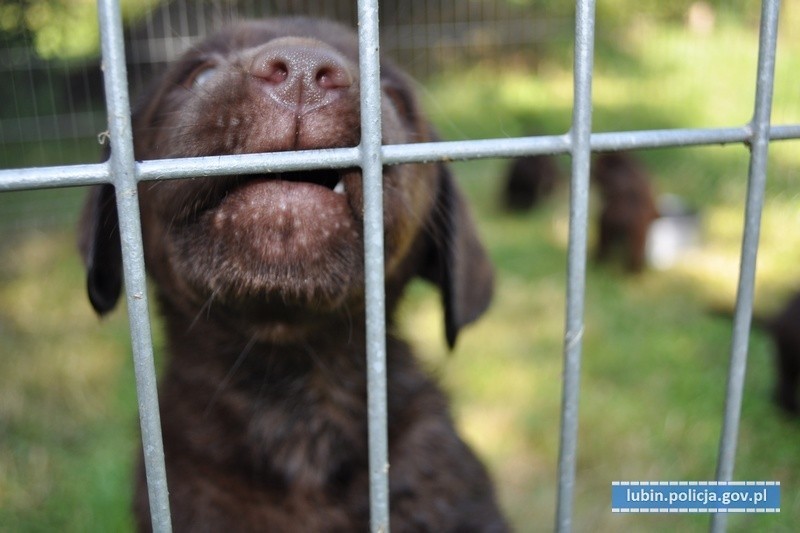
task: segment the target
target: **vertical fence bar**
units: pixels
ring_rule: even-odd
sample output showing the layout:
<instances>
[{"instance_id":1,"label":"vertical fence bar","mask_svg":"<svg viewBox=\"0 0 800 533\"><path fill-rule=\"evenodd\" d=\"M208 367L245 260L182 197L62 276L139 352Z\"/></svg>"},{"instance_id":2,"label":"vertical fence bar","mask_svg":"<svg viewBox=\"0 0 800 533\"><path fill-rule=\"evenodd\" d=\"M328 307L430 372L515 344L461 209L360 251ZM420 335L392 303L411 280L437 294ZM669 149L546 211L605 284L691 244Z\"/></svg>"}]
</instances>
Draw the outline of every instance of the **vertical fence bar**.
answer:
<instances>
[{"instance_id":1,"label":"vertical fence bar","mask_svg":"<svg viewBox=\"0 0 800 533\"><path fill-rule=\"evenodd\" d=\"M587 245L587 229L589 194L589 178L591 151L592 103L592 77L594 44L595 0L578 0L576 8L574 76L574 108L571 132L572 168L571 184L567 286L567 302L565 336L560 445L558 494L556 514L556 531L563 532L571 531L577 453L578 415L581 354L583 331Z\"/></svg>"},{"instance_id":2,"label":"vertical fence bar","mask_svg":"<svg viewBox=\"0 0 800 533\"><path fill-rule=\"evenodd\" d=\"M378 0L358 0L359 49L361 106L361 155L364 191L365 275L368 384L369 450L371 521L371 528L374 533L388 533L389 527L387 407L386 362L386 333L385 318L383 197L381 147L382 138L378 14Z\"/></svg>"},{"instance_id":3,"label":"vertical fence bar","mask_svg":"<svg viewBox=\"0 0 800 533\"><path fill-rule=\"evenodd\" d=\"M747 361L747 352L753 307L755 274L766 179L772 102L780 0L764 0L762 4L756 93L754 114L751 123L752 134L748 186L736 307L733 326L731 353L724 417L721 435L716 477L718 481L732 481L733 474ZM712 516L711 530L716 533L725 531L727 524L727 513L717 513Z\"/></svg>"},{"instance_id":4,"label":"vertical fence bar","mask_svg":"<svg viewBox=\"0 0 800 533\"><path fill-rule=\"evenodd\" d=\"M165 533L171 531L171 527L155 373L146 289L143 250L132 139L132 134L124 50L121 12L117 0L99 0L98 7L104 77L111 147L110 169L116 192L122 250L124 278L130 326L140 420L152 523L154 532Z\"/></svg>"}]
</instances>

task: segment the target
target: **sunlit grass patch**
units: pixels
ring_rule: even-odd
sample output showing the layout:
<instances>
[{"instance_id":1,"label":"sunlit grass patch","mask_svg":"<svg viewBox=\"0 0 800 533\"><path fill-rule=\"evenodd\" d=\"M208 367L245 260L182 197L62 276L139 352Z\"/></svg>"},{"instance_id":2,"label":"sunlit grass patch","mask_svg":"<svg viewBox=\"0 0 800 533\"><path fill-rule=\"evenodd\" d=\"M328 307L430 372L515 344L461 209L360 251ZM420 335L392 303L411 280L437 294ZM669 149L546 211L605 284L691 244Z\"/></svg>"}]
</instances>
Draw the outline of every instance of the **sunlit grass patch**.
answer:
<instances>
[{"instance_id":1,"label":"sunlit grass patch","mask_svg":"<svg viewBox=\"0 0 800 533\"><path fill-rule=\"evenodd\" d=\"M114 318L102 325L85 301L81 271L71 232L30 233L3 247L0 259L0 322L0 435L0 530L19 531L41 528L83 532L103 523L114 529L129 527L128 499L133 455L137 439L135 407L127 350L124 317Z\"/></svg>"}]
</instances>

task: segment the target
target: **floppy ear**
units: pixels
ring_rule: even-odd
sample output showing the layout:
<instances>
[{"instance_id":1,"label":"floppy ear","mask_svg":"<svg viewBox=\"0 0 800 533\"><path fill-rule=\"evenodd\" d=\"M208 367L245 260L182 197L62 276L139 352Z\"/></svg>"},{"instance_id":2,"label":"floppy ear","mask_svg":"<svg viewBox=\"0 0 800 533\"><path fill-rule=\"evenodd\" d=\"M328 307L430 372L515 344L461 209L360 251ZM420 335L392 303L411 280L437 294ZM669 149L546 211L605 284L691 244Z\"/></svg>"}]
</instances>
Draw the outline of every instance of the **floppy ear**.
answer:
<instances>
[{"instance_id":1,"label":"floppy ear","mask_svg":"<svg viewBox=\"0 0 800 533\"><path fill-rule=\"evenodd\" d=\"M107 184L91 187L79 224L79 246L87 271L87 288L90 301L95 310L102 315L113 309L120 295L122 283L122 265L119 229L114 186Z\"/></svg>"},{"instance_id":2,"label":"floppy ear","mask_svg":"<svg viewBox=\"0 0 800 533\"><path fill-rule=\"evenodd\" d=\"M109 184L92 186L87 197L79 224L79 248L87 270L87 290L89 299L96 312L102 316L114 308L121 294L123 276L119 225L114 186ZM134 130L150 127L155 119L159 103L172 83L156 83L149 86L138 100L133 109L132 118ZM146 152L151 146L137 144L140 138L149 139L147 135L134 137L136 155ZM105 146L102 160L108 160L110 156L110 147Z\"/></svg>"},{"instance_id":3,"label":"floppy ear","mask_svg":"<svg viewBox=\"0 0 800 533\"><path fill-rule=\"evenodd\" d=\"M422 276L437 284L441 290L445 319L445 330L448 347L453 348L460 329L478 318L487 309L493 294L493 269L486 252L478 237L477 231L465 201L446 165L439 163L438 168L438 189L435 208L429 221L428 234L432 239Z\"/></svg>"}]
</instances>

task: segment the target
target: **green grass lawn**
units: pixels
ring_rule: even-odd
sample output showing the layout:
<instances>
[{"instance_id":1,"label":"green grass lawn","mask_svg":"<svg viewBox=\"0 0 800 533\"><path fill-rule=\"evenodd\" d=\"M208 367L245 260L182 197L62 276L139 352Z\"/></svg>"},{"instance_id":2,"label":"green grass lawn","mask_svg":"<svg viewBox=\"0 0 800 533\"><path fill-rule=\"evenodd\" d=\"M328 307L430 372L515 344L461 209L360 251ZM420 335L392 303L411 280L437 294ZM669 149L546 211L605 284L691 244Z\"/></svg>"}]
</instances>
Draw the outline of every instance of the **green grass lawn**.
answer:
<instances>
[{"instance_id":1,"label":"green grass lawn","mask_svg":"<svg viewBox=\"0 0 800 533\"><path fill-rule=\"evenodd\" d=\"M730 345L730 321L708 314L709 307L732 305L737 279L748 155L743 146L648 150L639 155L652 170L658 191L678 194L703 211L703 243L675 268L629 277L616 267L589 265L587 284L575 517L575 531L706 531L708 515L611 515L610 482L616 480L710 480L714 476ZM68 217L15 238L9 230L0 245L0 531L129 531L130 472L138 435L132 367L124 311L99 322L85 301L82 271L71 228L80 190L0 194L0 213L24 212L41 197L63 202ZM484 239L496 264L498 284L494 304L484 319L463 333L454 354L445 351L438 296L423 283L415 284L401 310L401 326L453 397L455 414L467 438L492 467L504 506L519 532L551 530L554 522L560 408L568 202L565 189L535 213L511 216L497 209L498 188L505 161L487 160L454 164L475 208ZM598 50L594 83L596 131L737 125L747 121L753 104L756 30L723 24L709 37L694 36L677 27L633 27L616 48ZM569 127L572 91L569 61L540 61L535 71L480 65L426 82L425 102L446 140L562 133ZM730 517L731 531L793 531L800 512L800 421L785 420L771 403L771 343L760 331L752 335L735 478L742 480L779 480L782 484L782 513L775 515L739 515ZM772 313L800 283L800 150L796 141L773 144L757 279L757 312ZM777 123L800 122L800 99L795 88L800 56L797 34L785 25L778 61L774 119Z\"/></svg>"}]
</instances>

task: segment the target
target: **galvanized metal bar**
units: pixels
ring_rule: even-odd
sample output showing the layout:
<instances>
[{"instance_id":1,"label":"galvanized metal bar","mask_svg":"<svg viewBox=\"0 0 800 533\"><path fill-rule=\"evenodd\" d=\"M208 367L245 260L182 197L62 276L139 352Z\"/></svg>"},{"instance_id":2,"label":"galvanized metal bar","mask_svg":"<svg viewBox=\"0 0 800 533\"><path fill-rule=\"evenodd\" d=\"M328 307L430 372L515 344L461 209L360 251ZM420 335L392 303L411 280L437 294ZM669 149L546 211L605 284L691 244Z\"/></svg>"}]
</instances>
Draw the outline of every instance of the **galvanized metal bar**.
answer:
<instances>
[{"instance_id":1,"label":"galvanized metal bar","mask_svg":"<svg viewBox=\"0 0 800 533\"><path fill-rule=\"evenodd\" d=\"M549 153L553 154L568 153L571 149L570 135L503 138L383 146L384 164L480 159L484 158L511 157ZM710 145L722 145L749 142L751 135L750 125L736 127L693 129L641 130L626 132L591 133L590 143L592 151L612 151ZM787 140L800 138L800 124L775 126L770 129L769 136L771 140Z\"/></svg>"},{"instance_id":2,"label":"galvanized metal bar","mask_svg":"<svg viewBox=\"0 0 800 533\"><path fill-rule=\"evenodd\" d=\"M387 398L384 251L383 196L381 146L382 138L378 11L377 0L358 0L358 20L360 83L361 141L360 145L364 192L365 276L369 437L370 496L371 529L373 533L389 533L389 521Z\"/></svg>"},{"instance_id":3,"label":"galvanized metal bar","mask_svg":"<svg viewBox=\"0 0 800 533\"><path fill-rule=\"evenodd\" d=\"M171 527L156 381L147 299L143 251L133 149L129 99L128 95L121 13L118 0L99 0L98 5L103 67L111 147L110 167L116 194L122 250L124 279L127 300L142 438L150 507L153 530L159 533L169 533Z\"/></svg>"},{"instance_id":4,"label":"galvanized metal bar","mask_svg":"<svg viewBox=\"0 0 800 533\"><path fill-rule=\"evenodd\" d=\"M390 145L384 146L382 151L384 164L395 164L415 162L453 161L498 157L514 157L544 153L565 153L569 151L570 145L569 135L547 136L456 141Z\"/></svg>"},{"instance_id":5,"label":"galvanized metal bar","mask_svg":"<svg viewBox=\"0 0 800 533\"><path fill-rule=\"evenodd\" d=\"M145 161L136 164L138 180L151 180L264 172L283 172L315 167L340 168L361 165L361 152L357 147L262 154L247 154ZM381 151L383 164L466 160L486 158L512 157L549 153L556 154L569 153L571 146L569 135L560 135L409 144L383 146ZM594 151L606 151L687 146L716 145L749 142L752 135L750 125L737 127L705 129L642 130L636 131L595 133L591 135L591 146ZM104 163L0 170L0 191L99 184L110 181L108 168ZM800 124L790 125L771 126L769 136L772 141L800 139Z\"/></svg>"},{"instance_id":6,"label":"galvanized metal bar","mask_svg":"<svg viewBox=\"0 0 800 533\"><path fill-rule=\"evenodd\" d=\"M98 164L76 165L47 167L36 167L0 170L0 192L4 191L72 186L91 185L105 183L110 181L110 170L108 164Z\"/></svg>"},{"instance_id":7,"label":"galvanized metal bar","mask_svg":"<svg viewBox=\"0 0 800 533\"><path fill-rule=\"evenodd\" d=\"M589 176L591 156L592 96L593 55L594 51L595 0L578 0L576 5L573 121L570 133L572 142L572 164L567 281L567 303L564 348L564 360L559 461L558 469L559 475L555 530L561 532L571 532L577 455L579 392L585 291L589 194Z\"/></svg>"},{"instance_id":8,"label":"galvanized metal bar","mask_svg":"<svg viewBox=\"0 0 800 533\"><path fill-rule=\"evenodd\" d=\"M644 130L625 132L596 133L592 135L591 143L593 151L607 151L711 145L723 145L743 142L748 143L752 136L751 126L748 124L740 127L651 130ZM773 141L796 139L800 137L800 124L773 126L767 130L767 138Z\"/></svg>"},{"instance_id":9,"label":"galvanized metal bar","mask_svg":"<svg viewBox=\"0 0 800 533\"><path fill-rule=\"evenodd\" d=\"M747 361L747 352L753 307L756 266L767 173L769 142L769 128L772 105L780 0L764 0L762 4L755 106L752 124L751 155L749 169L749 177L736 307L733 325L731 355L723 424L721 435L716 477L717 481L731 481L733 476ZM727 524L727 513L717 513L712 516L711 530L716 533L725 531Z\"/></svg>"},{"instance_id":10,"label":"galvanized metal bar","mask_svg":"<svg viewBox=\"0 0 800 533\"><path fill-rule=\"evenodd\" d=\"M800 125L784 125L774 126L774 125L770 127L770 132L769 137L771 141L795 139L800 138Z\"/></svg>"},{"instance_id":11,"label":"galvanized metal bar","mask_svg":"<svg viewBox=\"0 0 800 533\"><path fill-rule=\"evenodd\" d=\"M244 154L144 161L138 164L138 176L140 180L185 178L186 177L205 177L259 173L287 172L311 168L341 168L358 166L361 162L361 151L357 148L330 149L260 154Z\"/></svg>"},{"instance_id":12,"label":"galvanized metal bar","mask_svg":"<svg viewBox=\"0 0 800 533\"><path fill-rule=\"evenodd\" d=\"M745 142L750 136L749 124L737 127L705 129L685 129L651 130L624 132L596 133L592 135L592 148L596 151L612 151L705 145L715 144L720 145Z\"/></svg>"}]
</instances>

